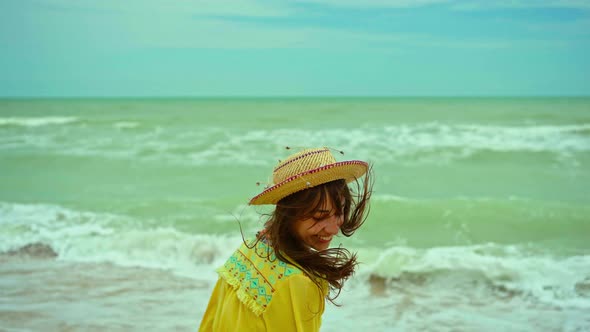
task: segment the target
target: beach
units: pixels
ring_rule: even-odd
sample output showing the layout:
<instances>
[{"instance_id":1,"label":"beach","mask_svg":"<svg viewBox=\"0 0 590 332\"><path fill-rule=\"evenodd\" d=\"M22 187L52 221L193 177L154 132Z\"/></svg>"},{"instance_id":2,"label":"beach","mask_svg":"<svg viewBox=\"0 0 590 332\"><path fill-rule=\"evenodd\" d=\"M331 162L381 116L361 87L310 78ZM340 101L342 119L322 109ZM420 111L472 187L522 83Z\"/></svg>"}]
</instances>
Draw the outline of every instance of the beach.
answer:
<instances>
[{"instance_id":1,"label":"beach","mask_svg":"<svg viewBox=\"0 0 590 332\"><path fill-rule=\"evenodd\" d=\"M372 165L376 182L367 223L351 238L339 237L332 242L358 253L359 267L336 301L341 307L327 304L321 331L360 330L389 331L590 331L590 98L331 98L0 99L0 331L196 331L217 278L215 271L241 243L240 224L247 239L261 229L268 207L247 206L248 200L270 182L269 176L277 158L292 153L285 149L322 146L345 152L336 158L368 160Z\"/></svg>"}]
</instances>

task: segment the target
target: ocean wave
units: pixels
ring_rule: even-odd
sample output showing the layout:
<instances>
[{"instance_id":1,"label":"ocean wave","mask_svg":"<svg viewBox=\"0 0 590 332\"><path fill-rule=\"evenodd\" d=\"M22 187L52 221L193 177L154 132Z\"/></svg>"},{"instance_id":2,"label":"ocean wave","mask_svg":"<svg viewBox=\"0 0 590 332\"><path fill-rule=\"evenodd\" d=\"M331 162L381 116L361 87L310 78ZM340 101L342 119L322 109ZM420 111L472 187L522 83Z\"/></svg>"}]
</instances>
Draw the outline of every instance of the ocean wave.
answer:
<instances>
[{"instance_id":1,"label":"ocean wave","mask_svg":"<svg viewBox=\"0 0 590 332\"><path fill-rule=\"evenodd\" d=\"M139 126L137 122L119 121L110 126L90 125L83 128L65 128L58 132L49 131L37 132L8 132L0 135L0 149L35 148L59 154L116 158L198 165L240 164L245 165L267 165L284 151L284 146L293 146L295 137L297 146L330 146L349 153L355 158L397 163L445 163L495 153L545 153L551 158L565 161L575 158L576 154L590 152L590 124L578 124L546 126L499 126L472 124L447 124L434 122L418 124L403 124L378 127L340 128L316 130L280 128L276 129L249 129L205 128L189 131L178 128ZM69 123L78 120L74 118L51 117L47 118L0 118L0 124L41 125Z\"/></svg>"},{"instance_id":2,"label":"ocean wave","mask_svg":"<svg viewBox=\"0 0 590 332\"><path fill-rule=\"evenodd\" d=\"M371 196L371 200L373 201L384 202L414 202L418 200L411 198L402 196L387 194L375 194Z\"/></svg>"},{"instance_id":3,"label":"ocean wave","mask_svg":"<svg viewBox=\"0 0 590 332\"><path fill-rule=\"evenodd\" d=\"M173 228L160 226L126 216L104 213L97 213L85 211L78 211L54 205L0 203L0 253L15 256L27 256L34 252L53 252L59 260L78 262L106 262L123 266L137 266L173 270L179 273L190 275L197 272L199 266L215 267L221 264L237 246L241 240L241 236L198 234L186 233Z\"/></svg>"},{"instance_id":4,"label":"ocean wave","mask_svg":"<svg viewBox=\"0 0 590 332\"><path fill-rule=\"evenodd\" d=\"M499 126L473 125L452 125L437 123L424 123L426 124L402 125L353 129L327 129L320 131L293 129L259 130L236 133L227 141L216 142L203 151L191 155L194 161L216 160L229 162L231 158L242 157L244 162L249 161L259 162L261 155L268 154L258 149L262 148L269 150L264 142L274 142L274 148L270 149L273 153L280 153L280 149L293 143L293 137L297 137L297 144L304 146L326 145L346 151L354 151L354 156L364 160L372 160L402 162L440 162L468 158L479 152L545 152L559 155L573 153L590 151L590 137L578 134L582 130L590 130L590 124L553 126Z\"/></svg>"},{"instance_id":5,"label":"ocean wave","mask_svg":"<svg viewBox=\"0 0 590 332\"><path fill-rule=\"evenodd\" d=\"M116 122L113 126L118 129L124 130L125 129L130 129L135 128L139 126L139 123L137 122L126 121L122 121L120 122Z\"/></svg>"},{"instance_id":6,"label":"ocean wave","mask_svg":"<svg viewBox=\"0 0 590 332\"><path fill-rule=\"evenodd\" d=\"M509 245L487 244L483 245L452 247L441 247L422 249L400 246L395 246L385 250L370 254L361 250L358 257L370 257L366 268L362 270L362 280L382 290L411 289L424 293L431 291L439 293L447 291L462 294L477 294L502 298L518 297L553 305L590 308L590 254L583 254L560 257L533 247Z\"/></svg>"},{"instance_id":7,"label":"ocean wave","mask_svg":"<svg viewBox=\"0 0 590 332\"><path fill-rule=\"evenodd\" d=\"M590 254L582 252L559 255L547 249L530 245L504 245L491 243L482 245L470 245L450 247L416 248L405 245L394 245L385 249L365 247L350 248L358 252L361 263L358 273L353 282L353 287L367 288L380 282L384 285L385 292L403 289L413 289L418 292L442 292L446 290L473 295L478 292L501 298L519 297L553 305L590 308ZM240 234L201 234L184 232L170 226L166 227L120 215L74 210L54 205L0 203L0 251L5 256L48 258L74 262L109 263L124 266L136 266L169 270L184 276L206 275L212 280L216 279L214 269L222 264L242 240Z\"/></svg>"},{"instance_id":8,"label":"ocean wave","mask_svg":"<svg viewBox=\"0 0 590 332\"><path fill-rule=\"evenodd\" d=\"M10 117L0 118L0 126L7 126L11 125L14 126L31 127L35 127L51 125L60 125L72 123L78 121L78 118L74 117L62 117L53 116L49 117Z\"/></svg>"}]
</instances>

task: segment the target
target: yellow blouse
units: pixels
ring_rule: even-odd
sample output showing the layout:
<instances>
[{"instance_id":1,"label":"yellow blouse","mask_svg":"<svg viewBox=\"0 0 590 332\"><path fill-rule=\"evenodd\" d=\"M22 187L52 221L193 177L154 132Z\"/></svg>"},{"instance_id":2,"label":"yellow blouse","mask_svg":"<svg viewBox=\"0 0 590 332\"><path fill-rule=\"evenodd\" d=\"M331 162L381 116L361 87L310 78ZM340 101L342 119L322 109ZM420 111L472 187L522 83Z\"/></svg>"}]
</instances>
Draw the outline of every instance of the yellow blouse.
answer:
<instances>
[{"instance_id":1,"label":"yellow blouse","mask_svg":"<svg viewBox=\"0 0 590 332\"><path fill-rule=\"evenodd\" d=\"M324 299L326 287L321 291L315 283L296 266L278 260L269 246L264 241L259 241L255 247L250 249L244 244L238 248L222 267L218 269L219 278L210 299L199 329L200 332L211 331L219 332L274 331L286 332L295 331L319 331L321 323L321 316L324 311Z\"/></svg>"}]
</instances>

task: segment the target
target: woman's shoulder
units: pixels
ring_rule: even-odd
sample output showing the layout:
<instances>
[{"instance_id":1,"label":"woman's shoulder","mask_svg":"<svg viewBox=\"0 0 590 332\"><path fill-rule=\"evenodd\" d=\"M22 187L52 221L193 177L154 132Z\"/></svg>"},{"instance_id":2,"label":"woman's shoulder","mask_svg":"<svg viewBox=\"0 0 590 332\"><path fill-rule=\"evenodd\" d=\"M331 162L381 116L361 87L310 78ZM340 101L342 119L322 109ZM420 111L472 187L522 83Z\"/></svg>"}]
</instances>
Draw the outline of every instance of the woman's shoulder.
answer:
<instances>
[{"instance_id":1,"label":"woman's shoulder","mask_svg":"<svg viewBox=\"0 0 590 332\"><path fill-rule=\"evenodd\" d=\"M269 284L273 284L293 275L303 274L302 269L292 262L285 262L277 258L272 247L266 242L262 240L258 241L254 240L250 240L242 244L230 257L223 266L238 271L249 270L254 274L264 278Z\"/></svg>"},{"instance_id":2,"label":"woman's shoulder","mask_svg":"<svg viewBox=\"0 0 590 332\"><path fill-rule=\"evenodd\" d=\"M305 279L308 279L310 283L314 283L303 272L300 268L293 264L279 260L274 253L273 248L263 241L247 241L235 251L218 271L221 277L236 290L241 301L249 307L254 313L258 315L262 314L270 303L275 292L284 284L290 282L290 279L296 276L297 283L306 282Z\"/></svg>"}]
</instances>

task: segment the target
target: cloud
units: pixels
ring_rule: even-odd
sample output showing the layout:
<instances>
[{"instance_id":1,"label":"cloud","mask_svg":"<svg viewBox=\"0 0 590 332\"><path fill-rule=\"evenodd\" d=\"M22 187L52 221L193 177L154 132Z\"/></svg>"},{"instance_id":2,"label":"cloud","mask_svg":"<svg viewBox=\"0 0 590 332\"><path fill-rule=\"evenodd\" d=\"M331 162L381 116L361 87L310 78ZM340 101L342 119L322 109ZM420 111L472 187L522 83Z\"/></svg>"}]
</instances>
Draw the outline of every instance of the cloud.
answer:
<instances>
[{"instance_id":1,"label":"cloud","mask_svg":"<svg viewBox=\"0 0 590 332\"><path fill-rule=\"evenodd\" d=\"M186 0L163 1L159 0L127 0L123 1L111 0L89 0L85 1L67 0L23 0L21 1L41 5L48 9L52 9L62 11L82 11L111 14L140 14L187 16L195 15L202 16L235 16L258 17L275 17L286 16L293 12L290 6L280 2L274 1L250 0L194 0L190 1Z\"/></svg>"},{"instance_id":2,"label":"cloud","mask_svg":"<svg viewBox=\"0 0 590 332\"><path fill-rule=\"evenodd\" d=\"M47 52L55 55L85 52L115 53L124 50L142 48L168 48L172 49L187 48L248 49L272 48L357 49L368 47L390 47L401 38L393 34L376 34L343 28L284 25L274 19L271 25L262 18L278 18L291 15L299 15L298 11L286 6L276 5L262 6L266 2L251 0L165 1L147 0L129 0L125 1L105 0L74 1L70 0L24 0L11 17L12 24L25 26L15 34L0 33L0 43L14 49L22 49L29 53ZM254 18L246 20L237 19L236 16Z\"/></svg>"},{"instance_id":3,"label":"cloud","mask_svg":"<svg viewBox=\"0 0 590 332\"><path fill-rule=\"evenodd\" d=\"M275 26L270 28L266 25L262 27L255 24L216 19L200 19L193 22L187 22L170 25L166 28L148 32L143 29L144 33L140 36L135 36L134 40L143 47L166 48L240 49L292 48L303 49L355 50L372 51L377 50L392 53L403 53L407 49L415 49L415 47L435 49L480 49L484 50L529 49L538 49L559 48L567 46L567 41L555 40L529 39L512 40L490 38L460 39L423 34L409 33L363 32L339 28L305 27L285 27ZM186 38L187 34L182 34L182 30L188 33L192 38Z\"/></svg>"},{"instance_id":4,"label":"cloud","mask_svg":"<svg viewBox=\"0 0 590 332\"><path fill-rule=\"evenodd\" d=\"M497 0L493 1L477 0L472 1L454 1L452 4L452 8L458 10L476 10L499 9L537 9L544 8L549 9L554 8L590 10L590 0L537 0L533 1L527 0Z\"/></svg>"},{"instance_id":5,"label":"cloud","mask_svg":"<svg viewBox=\"0 0 590 332\"><path fill-rule=\"evenodd\" d=\"M297 0L298 3L305 4L313 4L337 7L367 8L403 8L427 6L430 5L447 3L454 2L451 0L366 0L362 1L356 0Z\"/></svg>"},{"instance_id":6,"label":"cloud","mask_svg":"<svg viewBox=\"0 0 590 332\"><path fill-rule=\"evenodd\" d=\"M252 0L163 1L149 0L129 0L125 1L105 0L74 1L70 0L23 0L23 3L45 4L44 8L31 7L12 18L14 24L28 20L31 29L22 29L21 35L0 33L0 42L14 49L26 49L28 54L36 54L41 51L56 55L86 52L115 53L125 49L149 48L236 49L286 48L401 52L414 46L423 47L465 49L503 49L528 47L537 48L560 47L564 45L548 40L515 41L511 39L477 38L466 39L449 36L383 31L358 31L353 23L348 27L297 25L286 25L277 20L256 19L261 18L305 15L304 8L270 4L265 10L267 2ZM440 0L387 1L379 0L368 0L364 2L345 0L313 0L319 3L339 5L362 5L419 6L452 1ZM241 20L234 16L258 15L255 19Z\"/></svg>"},{"instance_id":7,"label":"cloud","mask_svg":"<svg viewBox=\"0 0 590 332\"><path fill-rule=\"evenodd\" d=\"M590 35L590 19L580 19L574 20L549 23L545 22L541 23L529 23L524 26L531 31L537 32L550 33L559 33L563 35L572 36L586 36Z\"/></svg>"},{"instance_id":8,"label":"cloud","mask_svg":"<svg viewBox=\"0 0 590 332\"><path fill-rule=\"evenodd\" d=\"M337 7L360 8L400 8L421 7L435 5L447 5L450 9L461 10L481 10L499 8L515 9L538 8L564 8L590 10L590 0L365 0L361 1L357 0L298 0L299 3L309 3L313 4Z\"/></svg>"},{"instance_id":9,"label":"cloud","mask_svg":"<svg viewBox=\"0 0 590 332\"><path fill-rule=\"evenodd\" d=\"M379 35L343 29L312 27L302 27L260 26L256 24L219 19L200 19L179 21L157 29L149 29L148 22L138 23L137 27L132 39L141 47L172 48L258 49L263 48L300 48L323 49L339 49L343 50L362 49L373 46L388 45L395 48L395 43L401 41L403 37L390 34Z\"/></svg>"},{"instance_id":10,"label":"cloud","mask_svg":"<svg viewBox=\"0 0 590 332\"><path fill-rule=\"evenodd\" d=\"M492 50L505 50L510 49L533 50L556 49L568 47L570 43L564 40L523 39L519 40L496 40L492 39L484 40L462 40L444 39L427 36L423 36L422 38L416 38L413 40L409 40L408 43L416 46L430 48L441 49L439 48L454 49L469 49Z\"/></svg>"}]
</instances>

